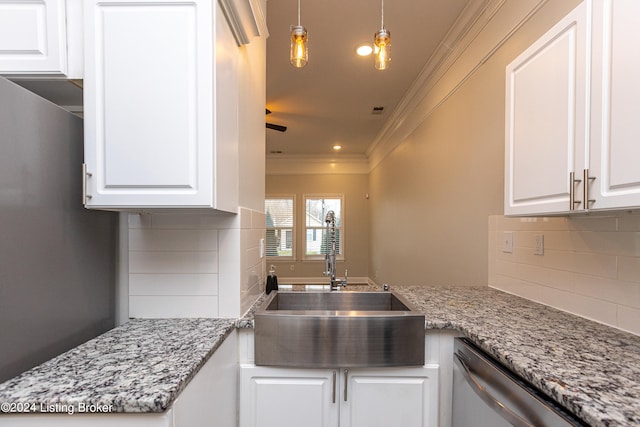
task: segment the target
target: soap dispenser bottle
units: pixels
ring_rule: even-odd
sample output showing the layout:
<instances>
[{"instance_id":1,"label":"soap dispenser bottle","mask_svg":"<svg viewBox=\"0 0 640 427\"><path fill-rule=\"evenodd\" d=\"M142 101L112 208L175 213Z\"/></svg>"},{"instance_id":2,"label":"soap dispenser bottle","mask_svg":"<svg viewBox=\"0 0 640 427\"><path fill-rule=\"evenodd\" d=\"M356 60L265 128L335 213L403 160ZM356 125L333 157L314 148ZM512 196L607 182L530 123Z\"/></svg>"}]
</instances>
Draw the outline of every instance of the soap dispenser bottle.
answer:
<instances>
[{"instance_id":1,"label":"soap dispenser bottle","mask_svg":"<svg viewBox=\"0 0 640 427\"><path fill-rule=\"evenodd\" d=\"M272 265L270 267L269 274L266 281L266 291L265 289L266 294L268 294L272 291L277 291L278 289L277 277L275 274L275 267L276 266Z\"/></svg>"}]
</instances>

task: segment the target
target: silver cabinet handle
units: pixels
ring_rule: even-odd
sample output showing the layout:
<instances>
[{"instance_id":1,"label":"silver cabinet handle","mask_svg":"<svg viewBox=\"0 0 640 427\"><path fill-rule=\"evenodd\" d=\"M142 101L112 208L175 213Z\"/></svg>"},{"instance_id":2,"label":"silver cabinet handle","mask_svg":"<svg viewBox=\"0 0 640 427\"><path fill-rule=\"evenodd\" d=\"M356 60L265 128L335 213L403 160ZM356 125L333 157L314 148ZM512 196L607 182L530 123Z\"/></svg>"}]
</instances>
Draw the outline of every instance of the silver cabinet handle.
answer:
<instances>
[{"instance_id":1,"label":"silver cabinet handle","mask_svg":"<svg viewBox=\"0 0 640 427\"><path fill-rule=\"evenodd\" d=\"M583 174L583 179L584 183L583 188L583 198L585 202L584 208L587 209L590 207L590 203L593 203L597 200L593 199L589 199L589 186L590 182L596 179L595 177L590 177L589 174L589 169L584 169Z\"/></svg>"},{"instance_id":2,"label":"silver cabinet handle","mask_svg":"<svg viewBox=\"0 0 640 427\"><path fill-rule=\"evenodd\" d=\"M479 397L490 407L515 427L536 427L514 412L497 399L484 387L475 379L471 371L465 362L458 354L454 354L454 361L458 366L467 382L474 390Z\"/></svg>"},{"instance_id":3,"label":"silver cabinet handle","mask_svg":"<svg viewBox=\"0 0 640 427\"><path fill-rule=\"evenodd\" d=\"M581 180L577 179L575 179L575 173L570 171L569 176L569 187L570 185L569 192L569 198L570 206L569 210L573 211L574 209L575 211L575 205L578 204L578 205L583 202L580 200L575 200L575 184L578 183L582 182Z\"/></svg>"},{"instance_id":4,"label":"silver cabinet handle","mask_svg":"<svg viewBox=\"0 0 640 427\"><path fill-rule=\"evenodd\" d=\"M347 402L348 383L348 371L346 368L344 371L344 401Z\"/></svg>"},{"instance_id":5,"label":"silver cabinet handle","mask_svg":"<svg viewBox=\"0 0 640 427\"><path fill-rule=\"evenodd\" d=\"M88 194L87 193L87 178L92 176L92 174L91 173L87 171L87 167L86 163L82 163L82 205L86 204L88 200L92 198L92 196Z\"/></svg>"},{"instance_id":6,"label":"silver cabinet handle","mask_svg":"<svg viewBox=\"0 0 640 427\"><path fill-rule=\"evenodd\" d=\"M334 369L333 374L333 386L332 399L332 403L336 404L336 398L337 380L337 373Z\"/></svg>"}]
</instances>

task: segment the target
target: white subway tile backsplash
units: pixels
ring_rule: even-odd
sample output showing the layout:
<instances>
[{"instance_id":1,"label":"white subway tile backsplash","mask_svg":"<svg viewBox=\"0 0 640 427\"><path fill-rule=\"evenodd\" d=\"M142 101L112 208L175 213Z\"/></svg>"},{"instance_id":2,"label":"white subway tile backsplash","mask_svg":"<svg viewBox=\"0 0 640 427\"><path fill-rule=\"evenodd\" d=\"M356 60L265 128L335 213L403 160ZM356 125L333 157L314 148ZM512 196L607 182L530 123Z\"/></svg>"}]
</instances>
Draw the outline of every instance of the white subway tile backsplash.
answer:
<instances>
[{"instance_id":1,"label":"white subway tile backsplash","mask_svg":"<svg viewBox=\"0 0 640 427\"><path fill-rule=\"evenodd\" d=\"M217 305L218 301L217 297L213 296L141 296L133 295L129 297L129 307L130 317L135 318L177 318L218 317Z\"/></svg>"},{"instance_id":2,"label":"white subway tile backsplash","mask_svg":"<svg viewBox=\"0 0 640 427\"><path fill-rule=\"evenodd\" d=\"M202 230L206 229L237 228L238 220L237 215L218 212L212 212L204 214L158 214L150 215L152 218L152 227L158 229L197 229Z\"/></svg>"},{"instance_id":3,"label":"white subway tile backsplash","mask_svg":"<svg viewBox=\"0 0 640 427\"><path fill-rule=\"evenodd\" d=\"M640 307L640 283L634 283L626 282L615 279L607 279L586 275L576 275L577 291L581 294L602 300L622 305L626 305L636 307Z\"/></svg>"},{"instance_id":4,"label":"white subway tile backsplash","mask_svg":"<svg viewBox=\"0 0 640 427\"><path fill-rule=\"evenodd\" d=\"M534 256L538 260L540 265L546 268L561 270L575 271L576 253L571 251L559 251L545 248L544 255L542 256Z\"/></svg>"},{"instance_id":5,"label":"white subway tile backsplash","mask_svg":"<svg viewBox=\"0 0 640 427\"><path fill-rule=\"evenodd\" d=\"M618 232L610 239L609 250L618 254L633 257L640 257L640 232Z\"/></svg>"},{"instance_id":6,"label":"white subway tile backsplash","mask_svg":"<svg viewBox=\"0 0 640 427\"><path fill-rule=\"evenodd\" d=\"M512 229L523 230L567 230L567 218L563 217L536 217L528 218L496 216L496 220L497 230L508 230Z\"/></svg>"},{"instance_id":7,"label":"white subway tile backsplash","mask_svg":"<svg viewBox=\"0 0 640 427\"><path fill-rule=\"evenodd\" d=\"M614 215L608 216L598 215L600 216L593 216L575 217L567 218L569 230L576 231L598 231L602 232L607 231L616 231L618 228L618 217Z\"/></svg>"},{"instance_id":8,"label":"white subway tile backsplash","mask_svg":"<svg viewBox=\"0 0 640 427\"><path fill-rule=\"evenodd\" d=\"M574 293L565 293L560 297L552 298L548 305L574 313L578 315L610 325L616 325L617 319L617 308L616 304Z\"/></svg>"},{"instance_id":9,"label":"white subway tile backsplash","mask_svg":"<svg viewBox=\"0 0 640 427\"><path fill-rule=\"evenodd\" d=\"M507 218L503 216L493 216L489 218L489 285L502 290L635 333L640 335L640 214L625 212L603 216L536 218ZM506 230L514 233L514 253L502 253L502 235ZM533 240L536 234L544 234L545 251L543 256L533 255Z\"/></svg>"},{"instance_id":10,"label":"white subway tile backsplash","mask_svg":"<svg viewBox=\"0 0 640 427\"><path fill-rule=\"evenodd\" d=\"M240 226L241 229L251 229L252 227L252 223L251 210L245 208L241 208L241 212L240 219L241 219Z\"/></svg>"},{"instance_id":11,"label":"white subway tile backsplash","mask_svg":"<svg viewBox=\"0 0 640 427\"><path fill-rule=\"evenodd\" d=\"M201 274L208 273L218 273L218 253L215 251L203 252L177 251L160 251L156 252L146 251L130 251L129 256L129 274L142 273L158 274L191 273Z\"/></svg>"},{"instance_id":12,"label":"white subway tile backsplash","mask_svg":"<svg viewBox=\"0 0 640 427\"><path fill-rule=\"evenodd\" d=\"M581 252L576 252L574 256L575 261L574 268L575 268L574 272L584 274L607 278L617 278L617 257L613 255L606 255L597 253Z\"/></svg>"},{"instance_id":13,"label":"white subway tile backsplash","mask_svg":"<svg viewBox=\"0 0 640 427\"><path fill-rule=\"evenodd\" d=\"M151 215L145 214L128 214L128 225L129 229L146 228L151 228Z\"/></svg>"},{"instance_id":14,"label":"white subway tile backsplash","mask_svg":"<svg viewBox=\"0 0 640 427\"><path fill-rule=\"evenodd\" d=\"M199 295L218 296L218 274L131 274L129 278L129 295L180 295L184 296L191 295Z\"/></svg>"},{"instance_id":15,"label":"white subway tile backsplash","mask_svg":"<svg viewBox=\"0 0 640 427\"><path fill-rule=\"evenodd\" d=\"M625 212L620 215L618 219L618 231L633 231L640 232L640 212L632 212L634 213Z\"/></svg>"},{"instance_id":16,"label":"white subway tile backsplash","mask_svg":"<svg viewBox=\"0 0 640 427\"><path fill-rule=\"evenodd\" d=\"M129 293L130 317L240 317L263 292L266 278L266 257L260 257L260 240L265 238L265 213L240 207L238 215L222 213L129 215Z\"/></svg>"},{"instance_id":17,"label":"white subway tile backsplash","mask_svg":"<svg viewBox=\"0 0 640 427\"><path fill-rule=\"evenodd\" d=\"M640 336L640 309L621 305L618 308L618 325L620 328Z\"/></svg>"},{"instance_id":18,"label":"white subway tile backsplash","mask_svg":"<svg viewBox=\"0 0 640 427\"><path fill-rule=\"evenodd\" d=\"M185 229L181 230L177 229L134 229L129 231L129 251L217 251L218 247L217 236L217 230L203 229Z\"/></svg>"},{"instance_id":19,"label":"white subway tile backsplash","mask_svg":"<svg viewBox=\"0 0 640 427\"><path fill-rule=\"evenodd\" d=\"M554 230L552 231L544 231L544 242L545 250L565 251L572 250L573 246L573 242L572 235L569 231L564 231ZM533 236L540 234L538 231L528 232ZM532 243L532 247L534 247L533 242Z\"/></svg>"},{"instance_id":20,"label":"white subway tile backsplash","mask_svg":"<svg viewBox=\"0 0 640 427\"><path fill-rule=\"evenodd\" d=\"M619 265L618 274L618 279L625 281L632 282L640 283L640 257L622 256L618 258Z\"/></svg>"}]
</instances>

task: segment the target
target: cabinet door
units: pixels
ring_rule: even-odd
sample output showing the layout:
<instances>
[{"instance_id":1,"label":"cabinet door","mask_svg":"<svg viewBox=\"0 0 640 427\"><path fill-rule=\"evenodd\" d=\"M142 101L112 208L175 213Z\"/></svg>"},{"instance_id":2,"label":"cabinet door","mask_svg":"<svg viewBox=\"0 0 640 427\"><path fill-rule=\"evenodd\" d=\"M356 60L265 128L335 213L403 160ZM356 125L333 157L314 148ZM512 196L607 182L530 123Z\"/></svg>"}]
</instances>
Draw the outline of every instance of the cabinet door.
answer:
<instances>
[{"instance_id":1,"label":"cabinet door","mask_svg":"<svg viewBox=\"0 0 640 427\"><path fill-rule=\"evenodd\" d=\"M640 52L637 47L637 41L640 36L640 27L637 20L640 15L640 3L636 0L594 0L592 90L591 147L590 176L596 178L589 183L589 198L595 200L588 205L593 209L602 209L640 207L640 169L638 161L640 156L640 82L637 78L640 74Z\"/></svg>"},{"instance_id":2,"label":"cabinet door","mask_svg":"<svg viewBox=\"0 0 640 427\"><path fill-rule=\"evenodd\" d=\"M391 426L414 427L426 427L438 425L438 365L426 365L418 368L396 368L345 370L342 377L347 383L341 385L341 427L386 427Z\"/></svg>"},{"instance_id":3,"label":"cabinet door","mask_svg":"<svg viewBox=\"0 0 640 427\"><path fill-rule=\"evenodd\" d=\"M67 60L65 0L47 0L35 1L13 0L5 0L0 3L0 73L7 74L63 75L67 74Z\"/></svg>"},{"instance_id":4,"label":"cabinet door","mask_svg":"<svg viewBox=\"0 0 640 427\"><path fill-rule=\"evenodd\" d=\"M504 206L506 215L516 215L565 212L570 209L570 193L569 172L582 171L585 160L587 105L587 61L588 37L586 13L586 4L582 3L506 67L505 198Z\"/></svg>"},{"instance_id":5,"label":"cabinet door","mask_svg":"<svg viewBox=\"0 0 640 427\"><path fill-rule=\"evenodd\" d=\"M213 23L215 2L207 0L92 0L85 3L85 151L87 200L86 205L93 208L206 207L212 205L214 114L213 56L214 50Z\"/></svg>"},{"instance_id":6,"label":"cabinet door","mask_svg":"<svg viewBox=\"0 0 640 427\"><path fill-rule=\"evenodd\" d=\"M307 369L294 369L259 367L251 365L240 367L240 427L338 427L339 413L337 371L331 370Z\"/></svg>"}]
</instances>

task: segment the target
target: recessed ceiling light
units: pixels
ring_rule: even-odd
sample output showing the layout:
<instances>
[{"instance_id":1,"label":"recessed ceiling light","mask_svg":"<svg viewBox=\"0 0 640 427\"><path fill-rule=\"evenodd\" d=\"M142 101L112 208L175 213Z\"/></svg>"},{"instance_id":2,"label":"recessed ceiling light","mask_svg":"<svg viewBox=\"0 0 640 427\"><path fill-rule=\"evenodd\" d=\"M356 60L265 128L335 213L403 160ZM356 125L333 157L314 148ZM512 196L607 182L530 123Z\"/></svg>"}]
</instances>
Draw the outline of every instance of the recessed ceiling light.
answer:
<instances>
[{"instance_id":1,"label":"recessed ceiling light","mask_svg":"<svg viewBox=\"0 0 640 427\"><path fill-rule=\"evenodd\" d=\"M355 50L358 56L368 56L373 52L373 48L370 43L364 43L362 44L357 46Z\"/></svg>"},{"instance_id":2,"label":"recessed ceiling light","mask_svg":"<svg viewBox=\"0 0 640 427\"><path fill-rule=\"evenodd\" d=\"M338 151L342 149L343 148L342 145L337 144L332 146L333 150Z\"/></svg>"}]
</instances>

